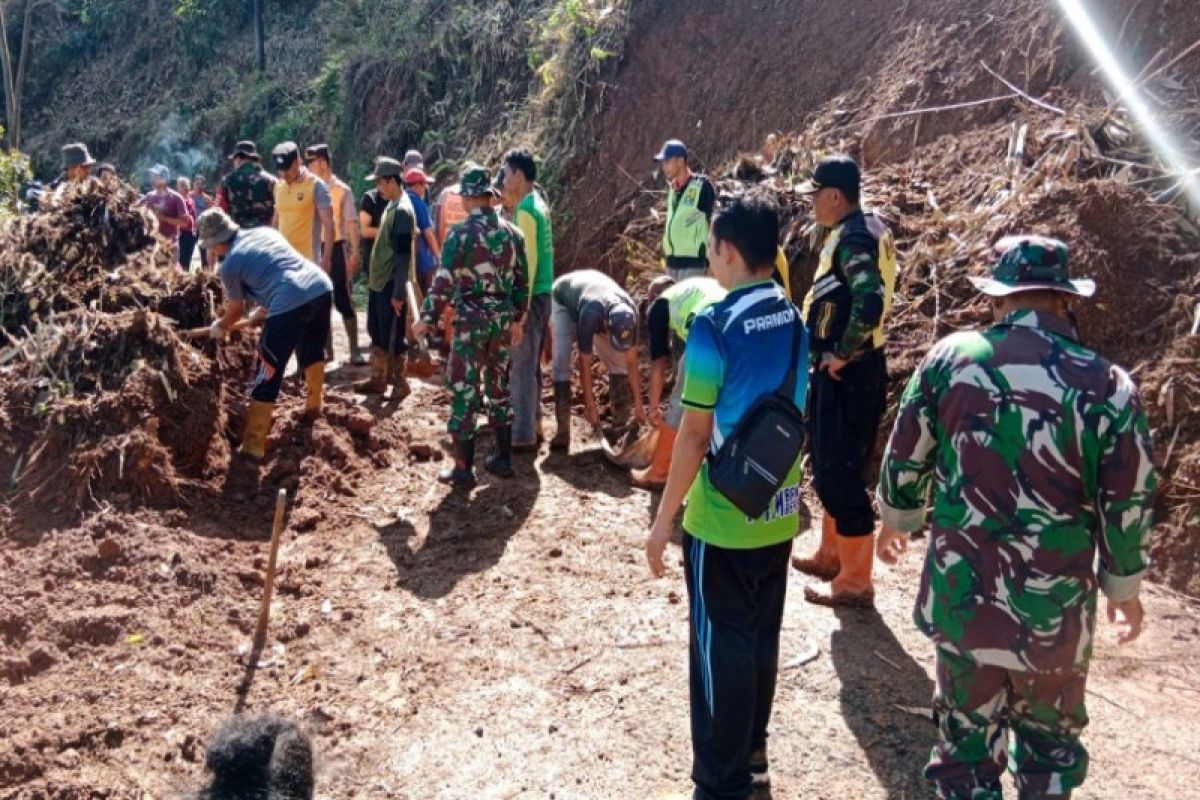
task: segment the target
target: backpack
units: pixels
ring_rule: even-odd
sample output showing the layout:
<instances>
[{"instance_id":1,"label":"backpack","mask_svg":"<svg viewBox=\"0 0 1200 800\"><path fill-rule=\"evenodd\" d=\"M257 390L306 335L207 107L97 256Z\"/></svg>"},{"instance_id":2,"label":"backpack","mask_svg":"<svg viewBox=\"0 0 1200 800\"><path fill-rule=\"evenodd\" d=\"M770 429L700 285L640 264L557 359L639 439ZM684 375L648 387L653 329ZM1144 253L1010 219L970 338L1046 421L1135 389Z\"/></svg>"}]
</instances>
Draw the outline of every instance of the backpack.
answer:
<instances>
[{"instance_id":1,"label":"backpack","mask_svg":"<svg viewBox=\"0 0 1200 800\"><path fill-rule=\"evenodd\" d=\"M804 415L794 402L797 377L797 366L804 327L797 310L795 320L790 366L780 389L759 398L746 412L715 454L710 454L708 475L711 485L751 519L758 518L767 510L786 479L802 450L806 431Z\"/></svg>"}]
</instances>

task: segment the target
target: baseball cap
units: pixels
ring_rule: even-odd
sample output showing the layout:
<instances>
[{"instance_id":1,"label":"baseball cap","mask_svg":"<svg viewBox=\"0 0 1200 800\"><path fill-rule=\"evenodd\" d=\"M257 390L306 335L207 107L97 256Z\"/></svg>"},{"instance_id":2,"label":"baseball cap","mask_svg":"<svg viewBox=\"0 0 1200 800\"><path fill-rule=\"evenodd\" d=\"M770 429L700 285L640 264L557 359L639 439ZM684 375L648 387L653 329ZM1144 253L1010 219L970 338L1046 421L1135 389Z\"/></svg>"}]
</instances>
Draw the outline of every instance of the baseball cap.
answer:
<instances>
[{"instance_id":1,"label":"baseball cap","mask_svg":"<svg viewBox=\"0 0 1200 800\"><path fill-rule=\"evenodd\" d=\"M814 194L824 188L834 188L857 191L861 189L861 175L858 165L851 157L844 155L835 155L823 159L817 166L811 178L796 189L799 194Z\"/></svg>"},{"instance_id":2,"label":"baseball cap","mask_svg":"<svg viewBox=\"0 0 1200 800\"><path fill-rule=\"evenodd\" d=\"M170 176L169 168L165 165L161 164L157 164L149 168L148 172L150 175L164 180L168 180Z\"/></svg>"},{"instance_id":3,"label":"baseball cap","mask_svg":"<svg viewBox=\"0 0 1200 800\"><path fill-rule=\"evenodd\" d=\"M299 146L294 142L288 141L276 146L272 151L272 158L276 169L283 170L292 166L300 154Z\"/></svg>"},{"instance_id":4,"label":"baseball cap","mask_svg":"<svg viewBox=\"0 0 1200 800\"><path fill-rule=\"evenodd\" d=\"M688 158L689 154L688 147L680 140L676 139L672 139L665 142L659 153L654 156L654 160L660 162L673 157L679 157Z\"/></svg>"},{"instance_id":5,"label":"baseball cap","mask_svg":"<svg viewBox=\"0 0 1200 800\"><path fill-rule=\"evenodd\" d=\"M406 151L403 161L403 165L407 168L419 167L423 168L424 163L423 156L418 150L412 149Z\"/></svg>"},{"instance_id":6,"label":"baseball cap","mask_svg":"<svg viewBox=\"0 0 1200 800\"><path fill-rule=\"evenodd\" d=\"M1028 235L1003 237L992 249L1001 255L992 268L991 277L969 277L976 290L990 296L999 297L1032 290L1053 290L1084 297L1092 297L1096 290L1095 281L1088 279L1071 279L1068 264L1068 248L1064 242L1048 237Z\"/></svg>"},{"instance_id":7,"label":"baseball cap","mask_svg":"<svg viewBox=\"0 0 1200 800\"><path fill-rule=\"evenodd\" d=\"M321 143L308 146L305 150L304 158L307 163L317 158L321 158L328 162L331 162L330 149L328 144Z\"/></svg>"},{"instance_id":8,"label":"baseball cap","mask_svg":"<svg viewBox=\"0 0 1200 800\"><path fill-rule=\"evenodd\" d=\"M425 184L429 183L429 177L420 167L415 168L410 168L405 171L403 177L403 182L408 185Z\"/></svg>"},{"instance_id":9,"label":"baseball cap","mask_svg":"<svg viewBox=\"0 0 1200 800\"><path fill-rule=\"evenodd\" d=\"M374 172L366 177L366 181L374 181L384 177L390 177L401 178L404 173L403 166L397 160L387 157L377 157L375 164Z\"/></svg>"},{"instance_id":10,"label":"baseball cap","mask_svg":"<svg viewBox=\"0 0 1200 800\"><path fill-rule=\"evenodd\" d=\"M637 317L633 310L622 305L618 305L609 309L606 318L606 326L611 344L617 350L623 352L633 346L636 336Z\"/></svg>"}]
</instances>

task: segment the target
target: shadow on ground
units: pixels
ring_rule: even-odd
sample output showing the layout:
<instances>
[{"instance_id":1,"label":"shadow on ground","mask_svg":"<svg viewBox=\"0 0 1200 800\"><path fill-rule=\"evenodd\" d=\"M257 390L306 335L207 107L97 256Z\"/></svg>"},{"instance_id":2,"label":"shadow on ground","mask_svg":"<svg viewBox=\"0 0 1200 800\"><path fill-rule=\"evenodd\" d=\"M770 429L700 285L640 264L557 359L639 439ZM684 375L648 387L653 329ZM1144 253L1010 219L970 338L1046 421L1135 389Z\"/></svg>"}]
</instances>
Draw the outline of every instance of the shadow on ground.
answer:
<instances>
[{"instance_id":1,"label":"shadow on ground","mask_svg":"<svg viewBox=\"0 0 1200 800\"><path fill-rule=\"evenodd\" d=\"M909 656L876 610L837 609L840 628L831 635L831 657L841 686L840 703L843 716L889 800L907 800L933 796L930 785L920 775L935 739L936 729L929 711L934 686L923 667Z\"/></svg>"}]
</instances>

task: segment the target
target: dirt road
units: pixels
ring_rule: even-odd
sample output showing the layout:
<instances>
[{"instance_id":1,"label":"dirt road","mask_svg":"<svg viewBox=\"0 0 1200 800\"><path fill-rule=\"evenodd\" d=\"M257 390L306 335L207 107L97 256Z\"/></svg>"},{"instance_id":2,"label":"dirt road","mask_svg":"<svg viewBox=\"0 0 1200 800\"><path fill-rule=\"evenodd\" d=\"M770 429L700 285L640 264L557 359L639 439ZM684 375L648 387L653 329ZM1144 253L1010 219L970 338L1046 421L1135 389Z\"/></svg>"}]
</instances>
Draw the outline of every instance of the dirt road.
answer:
<instances>
[{"instance_id":1,"label":"dirt road","mask_svg":"<svg viewBox=\"0 0 1200 800\"><path fill-rule=\"evenodd\" d=\"M628 486L594 448L522 458L516 480L485 479L469 497L452 496L433 479L439 462L401 459L354 489L361 515L321 520L312 530L286 533L268 648L243 701L248 710L272 708L301 718L318 737L323 798L651 798L688 787L689 745L686 710L686 608L682 572L653 581L642 560L641 543L656 498ZM270 528L271 492L265 487L260 517L238 530L210 521L211 508L164 514L101 514L78 530L47 533L33 546L0 541L6 571L0 616L5 688L0 716L0 798L162 798L197 784L202 774L203 744L221 719L243 705L237 693L248 673L238 654L253 626ZM832 613L802 602L803 577L794 575L785 620L783 660L790 663L817 646L817 659L782 671L771 744L776 798L913 798L930 796L919 773L934 732L928 718L932 651L908 620L921 557L913 552L900 569L879 571L879 611ZM1192 792L1199 735L1200 604L1148 589L1149 626L1141 642L1119 650L1103 629L1092 680L1092 778L1082 797L1183 797ZM396 410L411 426L410 454L419 459L442 438L442 390L424 384ZM345 368L332 373L335 385L355 377Z\"/></svg>"}]
</instances>

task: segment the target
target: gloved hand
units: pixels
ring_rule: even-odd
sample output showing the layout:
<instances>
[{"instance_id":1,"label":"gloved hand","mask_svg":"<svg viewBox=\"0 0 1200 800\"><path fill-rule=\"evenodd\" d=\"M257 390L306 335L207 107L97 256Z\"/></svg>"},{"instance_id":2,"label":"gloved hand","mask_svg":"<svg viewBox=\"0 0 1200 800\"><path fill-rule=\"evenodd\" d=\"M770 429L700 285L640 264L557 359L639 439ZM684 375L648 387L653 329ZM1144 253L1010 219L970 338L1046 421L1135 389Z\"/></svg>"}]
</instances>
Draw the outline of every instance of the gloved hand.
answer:
<instances>
[{"instance_id":1,"label":"gloved hand","mask_svg":"<svg viewBox=\"0 0 1200 800\"><path fill-rule=\"evenodd\" d=\"M252 327L260 327L265 324L268 317L268 311L266 307L260 306L251 314L249 325Z\"/></svg>"},{"instance_id":2,"label":"gloved hand","mask_svg":"<svg viewBox=\"0 0 1200 800\"><path fill-rule=\"evenodd\" d=\"M217 320L210 326L209 331L211 338L217 341L222 341L226 335L226 330L221 325L221 321Z\"/></svg>"}]
</instances>

